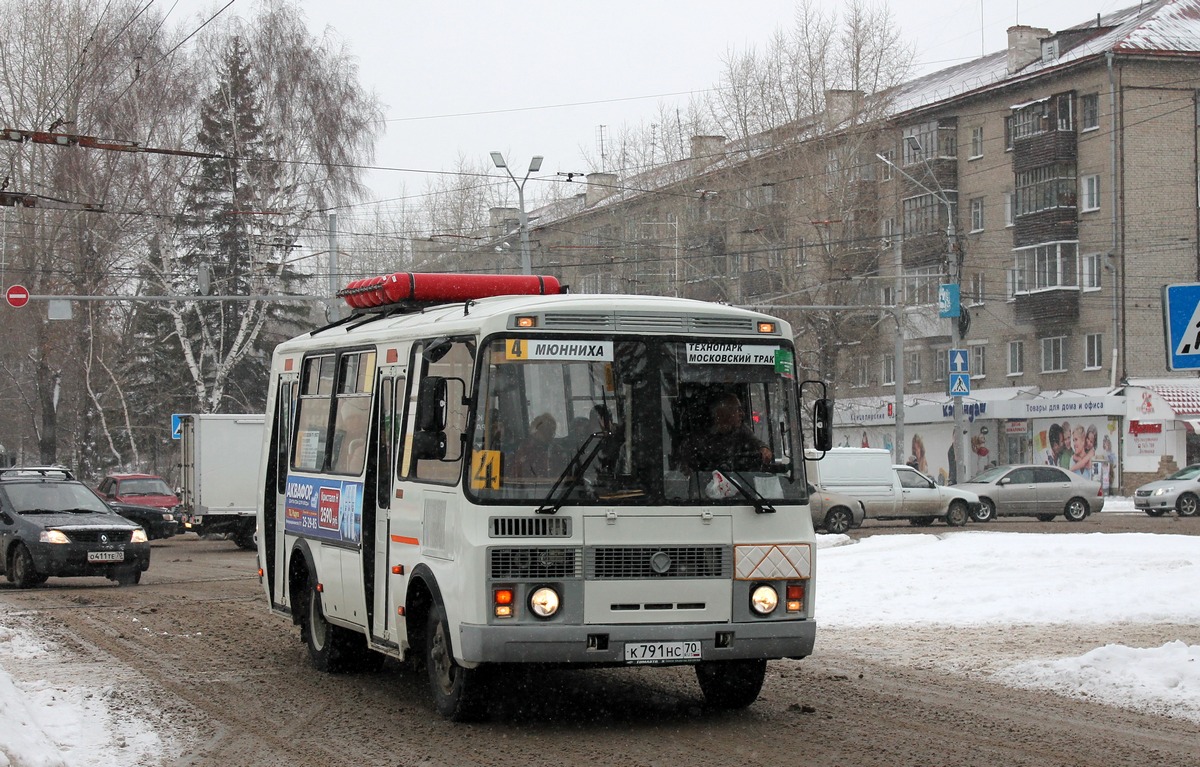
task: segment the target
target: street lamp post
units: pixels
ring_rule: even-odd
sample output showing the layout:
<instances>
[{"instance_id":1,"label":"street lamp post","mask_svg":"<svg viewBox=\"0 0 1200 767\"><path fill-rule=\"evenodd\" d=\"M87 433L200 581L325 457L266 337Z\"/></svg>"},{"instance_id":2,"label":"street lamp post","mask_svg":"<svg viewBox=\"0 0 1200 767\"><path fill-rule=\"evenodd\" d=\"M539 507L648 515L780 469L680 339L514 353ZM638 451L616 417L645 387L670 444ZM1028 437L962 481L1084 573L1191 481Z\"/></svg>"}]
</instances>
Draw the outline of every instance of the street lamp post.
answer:
<instances>
[{"instance_id":1,"label":"street lamp post","mask_svg":"<svg viewBox=\"0 0 1200 767\"><path fill-rule=\"evenodd\" d=\"M877 153L876 157L897 171L933 197L947 209L947 247L950 284L958 286L960 281L958 256L955 251L956 231L954 204L943 192L931 189L898 166L882 154ZM968 441L963 428L963 410L961 397L952 396L954 432L951 444L954 450L954 475L959 482L965 481L965 465ZM961 344L959 318L951 316L951 350L957 350ZM922 155L920 143L915 136L909 136L905 139Z\"/></svg>"},{"instance_id":2,"label":"street lamp post","mask_svg":"<svg viewBox=\"0 0 1200 767\"><path fill-rule=\"evenodd\" d=\"M498 151L494 151L489 154L496 168L504 169L518 189L519 216L519 225L521 248L521 274L532 274L530 247L528 228L528 220L525 208L523 191L524 185L531 174L539 171L543 160L542 156L533 156L528 169L522 180L518 181L509 168L502 153Z\"/></svg>"}]
</instances>

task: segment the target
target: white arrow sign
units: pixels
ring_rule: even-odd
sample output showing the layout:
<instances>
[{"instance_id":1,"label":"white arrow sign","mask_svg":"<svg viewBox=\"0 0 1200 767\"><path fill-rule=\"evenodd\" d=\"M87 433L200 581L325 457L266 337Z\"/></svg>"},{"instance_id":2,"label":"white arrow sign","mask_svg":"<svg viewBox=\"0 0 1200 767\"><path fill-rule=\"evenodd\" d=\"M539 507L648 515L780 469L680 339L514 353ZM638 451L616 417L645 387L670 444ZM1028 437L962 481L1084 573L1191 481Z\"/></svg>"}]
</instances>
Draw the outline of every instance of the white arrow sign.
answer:
<instances>
[{"instance_id":1,"label":"white arrow sign","mask_svg":"<svg viewBox=\"0 0 1200 767\"><path fill-rule=\"evenodd\" d=\"M949 373L965 373L969 372L969 355L967 350L963 349L951 349L949 355Z\"/></svg>"}]
</instances>

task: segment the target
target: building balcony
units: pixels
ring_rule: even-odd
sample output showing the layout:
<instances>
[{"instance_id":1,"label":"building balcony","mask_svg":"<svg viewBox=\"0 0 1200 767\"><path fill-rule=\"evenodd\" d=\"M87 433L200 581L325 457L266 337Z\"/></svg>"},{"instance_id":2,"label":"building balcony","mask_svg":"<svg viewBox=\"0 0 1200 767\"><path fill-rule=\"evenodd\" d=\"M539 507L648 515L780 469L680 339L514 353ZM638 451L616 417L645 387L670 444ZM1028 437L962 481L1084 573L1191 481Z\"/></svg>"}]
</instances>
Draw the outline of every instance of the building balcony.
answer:
<instances>
[{"instance_id":1,"label":"building balcony","mask_svg":"<svg viewBox=\"0 0 1200 767\"><path fill-rule=\"evenodd\" d=\"M1073 286L1042 289L1025 293L1018 293L1014 296L1015 302L1015 316L1018 322L1035 325L1040 329L1054 329L1072 325L1079 320L1080 312L1080 289Z\"/></svg>"}]
</instances>

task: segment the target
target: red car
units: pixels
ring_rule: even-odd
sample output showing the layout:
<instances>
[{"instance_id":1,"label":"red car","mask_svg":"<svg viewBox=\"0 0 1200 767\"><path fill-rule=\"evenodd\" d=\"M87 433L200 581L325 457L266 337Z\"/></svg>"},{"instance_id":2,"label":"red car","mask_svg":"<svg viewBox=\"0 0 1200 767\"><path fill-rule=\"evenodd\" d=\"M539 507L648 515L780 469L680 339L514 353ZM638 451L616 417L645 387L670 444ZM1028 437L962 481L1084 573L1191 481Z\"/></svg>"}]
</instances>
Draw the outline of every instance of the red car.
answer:
<instances>
[{"instance_id":1,"label":"red car","mask_svg":"<svg viewBox=\"0 0 1200 767\"><path fill-rule=\"evenodd\" d=\"M146 474L128 473L130 474L109 474L99 484L96 491L106 500L143 506L151 506L174 512L180 501L165 480L158 476Z\"/></svg>"}]
</instances>

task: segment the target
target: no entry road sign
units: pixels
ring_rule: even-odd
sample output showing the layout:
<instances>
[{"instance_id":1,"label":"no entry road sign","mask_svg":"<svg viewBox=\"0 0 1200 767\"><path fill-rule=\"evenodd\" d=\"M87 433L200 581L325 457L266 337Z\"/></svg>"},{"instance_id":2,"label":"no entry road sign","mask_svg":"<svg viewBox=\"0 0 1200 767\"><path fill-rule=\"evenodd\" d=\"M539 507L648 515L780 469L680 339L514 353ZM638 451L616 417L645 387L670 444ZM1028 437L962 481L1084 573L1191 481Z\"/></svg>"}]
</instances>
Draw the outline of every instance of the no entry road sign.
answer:
<instances>
[{"instance_id":1,"label":"no entry road sign","mask_svg":"<svg viewBox=\"0 0 1200 767\"><path fill-rule=\"evenodd\" d=\"M28 303L30 296L29 292L24 286L17 284L9 287L6 291L6 299L9 305L15 308L20 308Z\"/></svg>"}]
</instances>

